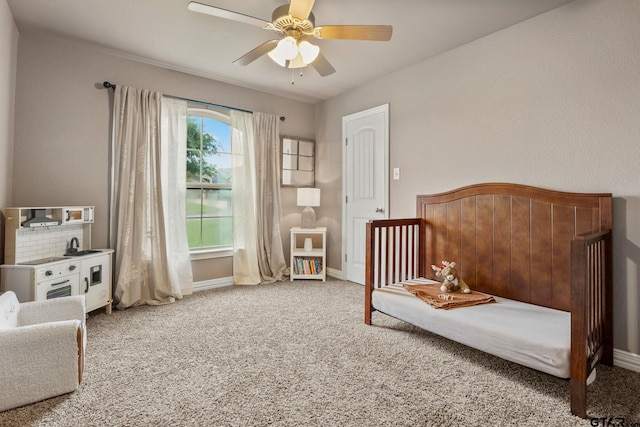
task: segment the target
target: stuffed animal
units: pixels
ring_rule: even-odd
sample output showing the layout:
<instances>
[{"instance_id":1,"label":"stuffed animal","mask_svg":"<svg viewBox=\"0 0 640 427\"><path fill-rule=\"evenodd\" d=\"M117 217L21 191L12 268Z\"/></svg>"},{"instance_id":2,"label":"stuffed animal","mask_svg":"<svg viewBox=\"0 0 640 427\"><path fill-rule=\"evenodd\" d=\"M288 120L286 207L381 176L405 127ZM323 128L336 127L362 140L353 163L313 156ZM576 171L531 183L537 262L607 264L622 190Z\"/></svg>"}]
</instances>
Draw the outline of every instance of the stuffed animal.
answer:
<instances>
[{"instance_id":1,"label":"stuffed animal","mask_svg":"<svg viewBox=\"0 0 640 427\"><path fill-rule=\"evenodd\" d=\"M439 267L435 265L431 266L435 273L436 277L443 277L444 281L440 289L443 292L454 292L459 291L463 293L470 293L471 290L464 280L458 276L457 270L455 268L456 263L452 262L442 261L442 265Z\"/></svg>"}]
</instances>

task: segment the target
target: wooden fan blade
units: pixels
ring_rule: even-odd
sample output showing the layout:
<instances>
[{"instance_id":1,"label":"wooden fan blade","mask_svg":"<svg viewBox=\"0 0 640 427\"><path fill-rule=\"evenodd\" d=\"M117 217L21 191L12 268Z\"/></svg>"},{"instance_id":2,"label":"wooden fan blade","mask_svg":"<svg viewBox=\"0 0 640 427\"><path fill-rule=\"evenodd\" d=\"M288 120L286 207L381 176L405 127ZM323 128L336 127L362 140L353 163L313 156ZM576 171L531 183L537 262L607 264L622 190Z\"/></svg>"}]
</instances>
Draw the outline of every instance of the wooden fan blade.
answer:
<instances>
[{"instance_id":1,"label":"wooden fan blade","mask_svg":"<svg viewBox=\"0 0 640 427\"><path fill-rule=\"evenodd\" d=\"M322 53L319 53L317 58L310 64L322 77L327 76L334 73L336 71L323 55Z\"/></svg>"},{"instance_id":2,"label":"wooden fan blade","mask_svg":"<svg viewBox=\"0 0 640 427\"><path fill-rule=\"evenodd\" d=\"M210 15L234 21L248 24L265 28L269 28L270 22L247 15L219 8L192 1L188 3L187 9L192 11Z\"/></svg>"},{"instance_id":3,"label":"wooden fan blade","mask_svg":"<svg viewBox=\"0 0 640 427\"><path fill-rule=\"evenodd\" d=\"M330 25L316 27L314 31L314 36L323 39L342 39L359 40L382 41L388 41L391 39L393 28L389 25Z\"/></svg>"},{"instance_id":4,"label":"wooden fan blade","mask_svg":"<svg viewBox=\"0 0 640 427\"><path fill-rule=\"evenodd\" d=\"M315 0L291 0L289 10L289 14L298 19L303 20L307 19L309 16L313 7Z\"/></svg>"},{"instance_id":5,"label":"wooden fan blade","mask_svg":"<svg viewBox=\"0 0 640 427\"><path fill-rule=\"evenodd\" d=\"M260 57L266 54L272 50L276 47L279 40L270 40L260 45L251 51L247 53L241 57L232 62L232 63L244 66L249 64Z\"/></svg>"}]
</instances>

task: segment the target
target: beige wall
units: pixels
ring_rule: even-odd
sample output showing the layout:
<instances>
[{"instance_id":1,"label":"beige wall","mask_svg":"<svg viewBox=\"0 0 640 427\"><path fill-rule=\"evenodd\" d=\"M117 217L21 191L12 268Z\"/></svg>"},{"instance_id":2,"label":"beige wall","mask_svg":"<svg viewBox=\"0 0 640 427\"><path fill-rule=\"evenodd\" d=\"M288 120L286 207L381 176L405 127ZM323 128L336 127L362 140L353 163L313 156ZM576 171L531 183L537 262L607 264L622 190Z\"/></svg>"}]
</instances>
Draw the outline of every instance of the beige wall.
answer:
<instances>
[{"instance_id":1,"label":"beige wall","mask_svg":"<svg viewBox=\"0 0 640 427\"><path fill-rule=\"evenodd\" d=\"M390 166L401 168L401 180L390 182L391 217L414 216L416 194L438 192L478 182L507 181L567 191L611 192L614 196L614 274L615 348L640 355L640 173L640 3L636 0L579 0L563 7L506 29L327 101L316 109L316 137L319 142L321 172L325 193L334 192L330 203L325 199L317 214L331 217L329 233L333 241L328 263L339 263L341 224L339 211L341 204L341 116L390 102Z\"/></svg>"},{"instance_id":2,"label":"beige wall","mask_svg":"<svg viewBox=\"0 0 640 427\"><path fill-rule=\"evenodd\" d=\"M18 32L11 13L5 0L0 0L0 206L6 206L11 203L12 185L12 165L14 130L14 110L18 41ZM0 242L3 242L4 228L4 223L0 214ZM3 247L0 243L0 260L3 259Z\"/></svg>"},{"instance_id":3,"label":"beige wall","mask_svg":"<svg viewBox=\"0 0 640 427\"><path fill-rule=\"evenodd\" d=\"M314 109L313 105L173 71L38 36L21 35L19 40L16 99L14 168L12 205L44 205L85 204L96 206L96 221L92 229L93 247L106 247L108 243L109 151L112 92L100 87L103 81L160 91L167 94L249 110L267 112L287 117L280 125L281 133L309 138L314 136ZM196 281L228 277L231 271L229 258L214 260L194 261L194 277ZM286 218L297 211L293 189L283 189L283 212ZM283 224L283 237L288 243L288 223Z\"/></svg>"}]
</instances>

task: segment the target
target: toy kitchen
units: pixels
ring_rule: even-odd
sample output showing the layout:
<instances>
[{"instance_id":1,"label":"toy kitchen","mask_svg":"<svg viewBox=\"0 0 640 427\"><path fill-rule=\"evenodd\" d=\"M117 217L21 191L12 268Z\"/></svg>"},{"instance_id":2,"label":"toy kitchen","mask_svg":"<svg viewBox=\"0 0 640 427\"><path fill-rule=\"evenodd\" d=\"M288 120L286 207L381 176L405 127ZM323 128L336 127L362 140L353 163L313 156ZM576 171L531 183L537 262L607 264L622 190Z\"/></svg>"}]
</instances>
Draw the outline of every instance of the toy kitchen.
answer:
<instances>
[{"instance_id":1,"label":"toy kitchen","mask_svg":"<svg viewBox=\"0 0 640 427\"><path fill-rule=\"evenodd\" d=\"M24 207L3 209L5 220L5 243L4 264L0 266L0 292L11 290L15 292L20 302L37 301L71 295L85 295L86 313L104 307L107 314L111 313L112 292L111 279L112 249L91 249L91 226L94 221L94 206L75 206L73 207Z\"/></svg>"}]
</instances>

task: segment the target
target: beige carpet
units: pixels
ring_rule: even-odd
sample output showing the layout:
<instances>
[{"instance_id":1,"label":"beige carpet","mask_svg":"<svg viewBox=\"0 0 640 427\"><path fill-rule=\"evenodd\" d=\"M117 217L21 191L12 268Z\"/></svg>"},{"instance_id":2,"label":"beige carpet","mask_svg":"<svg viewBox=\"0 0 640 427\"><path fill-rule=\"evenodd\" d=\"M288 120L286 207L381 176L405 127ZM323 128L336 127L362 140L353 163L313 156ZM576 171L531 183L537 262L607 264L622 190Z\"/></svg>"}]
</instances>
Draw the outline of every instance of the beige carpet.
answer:
<instances>
[{"instance_id":1,"label":"beige carpet","mask_svg":"<svg viewBox=\"0 0 640 427\"><path fill-rule=\"evenodd\" d=\"M88 318L88 351L84 381L75 393L0 413L0 425L5 426L431 426L589 426L594 424L570 415L568 382L459 345L375 312L372 327L363 324L363 287L340 281L296 281L256 287L231 287L197 293L172 305L116 311L110 316L100 312ZM597 380L589 389L588 411L592 417L624 417L626 426L640 422L640 374L621 369L599 366Z\"/></svg>"}]
</instances>

